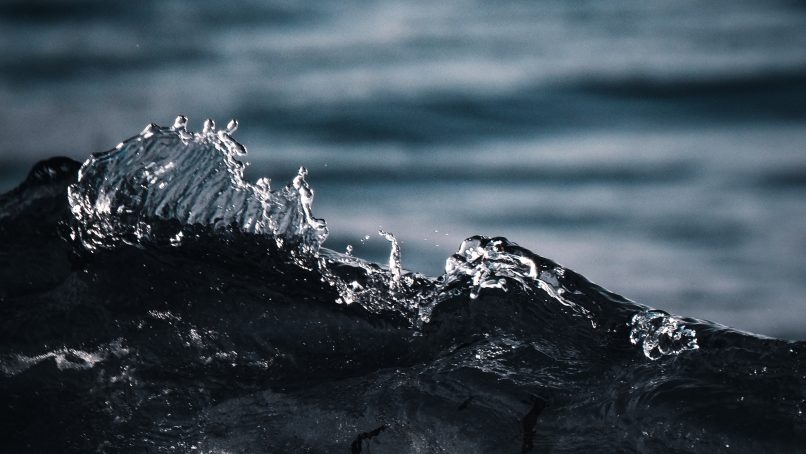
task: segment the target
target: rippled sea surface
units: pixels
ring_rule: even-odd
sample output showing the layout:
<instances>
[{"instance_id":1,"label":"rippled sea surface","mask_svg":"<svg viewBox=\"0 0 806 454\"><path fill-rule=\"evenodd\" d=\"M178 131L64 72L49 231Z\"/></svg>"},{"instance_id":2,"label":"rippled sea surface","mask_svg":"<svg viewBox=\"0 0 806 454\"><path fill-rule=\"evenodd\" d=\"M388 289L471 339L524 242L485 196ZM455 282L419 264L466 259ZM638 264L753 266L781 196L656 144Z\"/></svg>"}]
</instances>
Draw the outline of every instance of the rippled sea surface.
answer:
<instances>
[{"instance_id":1,"label":"rippled sea surface","mask_svg":"<svg viewBox=\"0 0 806 454\"><path fill-rule=\"evenodd\" d=\"M314 2L250 1L230 3L158 1L124 2L4 1L0 9L0 188L4 192L19 183L36 160L60 154L82 161L91 153L111 148L149 123L170 124L178 113L188 114L195 130L205 117L240 120L239 140L250 148L248 178L269 177L285 185L304 164L316 196L316 214L327 219L331 234L325 246L342 251L349 243L357 256L385 263L390 244L376 234L379 225L400 239L403 266L430 275L441 275L445 261L466 236L500 235L586 275L590 280L645 304L763 334L803 339L806 297L806 11L801 3L788 1L528 2Z\"/></svg>"}]
</instances>

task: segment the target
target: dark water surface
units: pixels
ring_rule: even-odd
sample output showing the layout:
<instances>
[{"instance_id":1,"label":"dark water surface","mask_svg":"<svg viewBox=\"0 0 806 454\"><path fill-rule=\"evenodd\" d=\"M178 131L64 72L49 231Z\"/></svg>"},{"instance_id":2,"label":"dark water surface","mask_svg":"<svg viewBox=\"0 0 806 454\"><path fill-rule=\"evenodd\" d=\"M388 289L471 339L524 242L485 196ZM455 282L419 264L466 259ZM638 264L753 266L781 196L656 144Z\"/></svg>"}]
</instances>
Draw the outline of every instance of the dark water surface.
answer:
<instances>
[{"instance_id":1,"label":"dark water surface","mask_svg":"<svg viewBox=\"0 0 806 454\"><path fill-rule=\"evenodd\" d=\"M385 262L389 244L374 233L380 225L401 240L403 266L432 275L441 274L445 260L465 237L476 234L501 235L579 271L606 287L650 305L768 335L803 339L806 309L806 87L806 9L794 1L714 1L520 2L287 2L67 1L5 1L0 7L0 191L12 189L38 159L61 154L82 161L92 152L108 149L149 122L168 124L179 113L188 114L196 130L204 117L241 120L240 140L250 148L248 177L290 181L299 165L308 166L318 214L328 220L331 234L326 246L339 251L352 244L356 255Z\"/></svg>"},{"instance_id":2,"label":"dark water surface","mask_svg":"<svg viewBox=\"0 0 806 454\"><path fill-rule=\"evenodd\" d=\"M325 220L315 217L304 168L288 185L242 179L244 148L233 139L234 122L217 131L209 121L201 132L190 131L183 116L171 127L147 126L142 133L80 164L68 158L53 158L36 165L21 185L0 197L0 435L2 450L13 452L217 453L336 452L432 453L797 452L806 442L806 342L782 340L740 332L714 323L655 310L597 286L579 274L502 237L469 237L446 261L445 270L435 279L400 268L400 244L385 231L389 260L384 266L320 246L328 232Z\"/></svg>"}]
</instances>

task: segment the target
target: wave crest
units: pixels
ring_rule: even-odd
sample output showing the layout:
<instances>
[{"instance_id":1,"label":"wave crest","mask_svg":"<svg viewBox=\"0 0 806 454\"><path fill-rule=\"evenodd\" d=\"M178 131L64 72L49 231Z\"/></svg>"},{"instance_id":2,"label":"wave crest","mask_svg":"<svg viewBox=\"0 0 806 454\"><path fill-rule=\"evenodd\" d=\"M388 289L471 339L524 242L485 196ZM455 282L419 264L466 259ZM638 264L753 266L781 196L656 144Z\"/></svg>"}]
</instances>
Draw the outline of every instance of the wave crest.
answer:
<instances>
[{"instance_id":1,"label":"wave crest","mask_svg":"<svg viewBox=\"0 0 806 454\"><path fill-rule=\"evenodd\" d=\"M92 155L81 167L77 182L68 188L68 199L74 219L70 235L89 251L112 247L121 242L136 244L155 235L151 228L151 219L176 221L183 225L203 225L219 230L234 228L243 232L273 236L280 245L291 242L315 251L327 237L328 231L324 220L315 218L311 211L313 192L305 180L306 170L302 167L292 183L276 191L271 191L269 179L261 178L254 185L243 179L245 164L237 159L246 154L246 148L232 138L238 122L231 120L226 129L216 130L214 121L207 119L201 132L188 132L186 116L179 116L172 127L161 127L151 123L140 134L121 143L114 149Z\"/></svg>"},{"instance_id":2,"label":"wave crest","mask_svg":"<svg viewBox=\"0 0 806 454\"><path fill-rule=\"evenodd\" d=\"M70 235L89 251L113 248L121 243L139 245L147 241L178 247L194 225L217 231L235 231L251 235L269 236L280 247L287 245L301 248L301 256L291 249L290 261L307 269L316 269L324 282L335 289L338 295L336 302L348 305L355 303L374 314L395 314L416 328L430 322L434 312L441 303L456 297L474 305L484 291L495 290L507 292L516 287L529 293L545 294L548 310L558 302L561 312L586 320L594 330L609 316L598 300L611 298L572 272L501 237L474 236L465 240L455 254L446 261L445 274L435 279L404 270L400 262L400 248L392 233L378 232L392 244L388 268L320 247L328 233L325 221L314 217L311 210L313 193L306 180L306 171L302 167L292 183L272 192L269 179L262 178L253 184L243 179L244 164L238 158L246 154L246 148L231 137L238 124L233 120L225 129L217 130L212 120L207 120L201 132L188 132L186 118L180 115L172 127L149 126L140 134L119 144L115 149L93 155L81 166L77 182L68 187L68 200L72 216ZM695 333L678 323L676 318L654 316L661 311L649 311L635 316L631 323L630 342L640 345L645 356L652 359L697 348ZM628 303L623 305L625 310L644 310Z\"/></svg>"}]
</instances>

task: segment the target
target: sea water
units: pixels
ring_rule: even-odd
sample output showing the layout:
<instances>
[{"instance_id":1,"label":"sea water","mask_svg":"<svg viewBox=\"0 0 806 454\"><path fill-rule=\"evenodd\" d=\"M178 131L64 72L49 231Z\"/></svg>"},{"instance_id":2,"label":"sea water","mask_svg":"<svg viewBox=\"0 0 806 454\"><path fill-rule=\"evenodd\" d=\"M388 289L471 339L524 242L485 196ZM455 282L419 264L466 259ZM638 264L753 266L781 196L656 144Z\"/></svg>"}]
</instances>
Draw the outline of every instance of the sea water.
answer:
<instances>
[{"instance_id":1,"label":"sea water","mask_svg":"<svg viewBox=\"0 0 806 454\"><path fill-rule=\"evenodd\" d=\"M606 290L572 270L502 237L471 236L462 241L437 277L411 271L402 264L403 247L391 232L377 231L388 243L388 262L381 264L327 248L328 223L314 216L314 191L303 168L288 184L248 183L242 173L246 148L233 138L236 121L220 130L208 119L199 133L188 129L187 117L179 116L170 128L152 124L110 150L93 154L83 163L57 157L36 164L22 184L0 197L0 392L3 448L15 452L210 452L424 452L658 452L797 451L806 440L805 343L769 338L648 307Z\"/></svg>"},{"instance_id":2,"label":"sea water","mask_svg":"<svg viewBox=\"0 0 806 454\"><path fill-rule=\"evenodd\" d=\"M504 1L493 4L457 0L448 2L345 1L330 5L307 2L237 2L224 8L217 2L144 1L132 3L37 1L9 1L0 6L0 191L13 188L37 160L61 154L83 162L89 153L110 149L152 121L168 126L178 112L190 115L199 131L203 117L238 118L250 126L239 136L251 149L245 180L255 183L261 176L286 183L305 165L318 191L318 215L330 221L328 247L386 263L389 243L375 233L381 227L399 240L403 265L429 275L439 275L444 261L466 237L503 235L632 298L671 311L719 321L754 332L802 339L806 258L804 186L806 14L800 4L785 1L639 2Z\"/></svg>"}]
</instances>

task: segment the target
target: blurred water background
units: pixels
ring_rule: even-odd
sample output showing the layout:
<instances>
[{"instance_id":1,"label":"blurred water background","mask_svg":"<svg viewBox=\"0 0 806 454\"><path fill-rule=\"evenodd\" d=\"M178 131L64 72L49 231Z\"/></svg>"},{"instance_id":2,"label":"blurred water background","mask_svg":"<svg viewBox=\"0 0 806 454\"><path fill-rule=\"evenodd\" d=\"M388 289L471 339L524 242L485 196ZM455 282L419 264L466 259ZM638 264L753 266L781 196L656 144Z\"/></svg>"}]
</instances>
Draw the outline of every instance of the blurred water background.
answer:
<instances>
[{"instance_id":1,"label":"blurred water background","mask_svg":"<svg viewBox=\"0 0 806 454\"><path fill-rule=\"evenodd\" d=\"M403 265L436 276L463 238L474 234L501 235L577 271L609 289L646 304L764 334L806 339L806 4L799 1L550 1L235 1L231 2L150 0L132 2L6 0L0 6L0 192L17 185L35 161L58 154L84 160L90 152L107 150L152 122L168 126L179 112L188 115L195 130L205 117L241 120L237 138L249 148L249 177L271 176L275 187L288 183L303 164L316 193L314 212L327 220L332 233L325 246L339 250L352 243L358 256L385 262L390 246L375 233L380 225L401 239Z\"/></svg>"}]
</instances>

